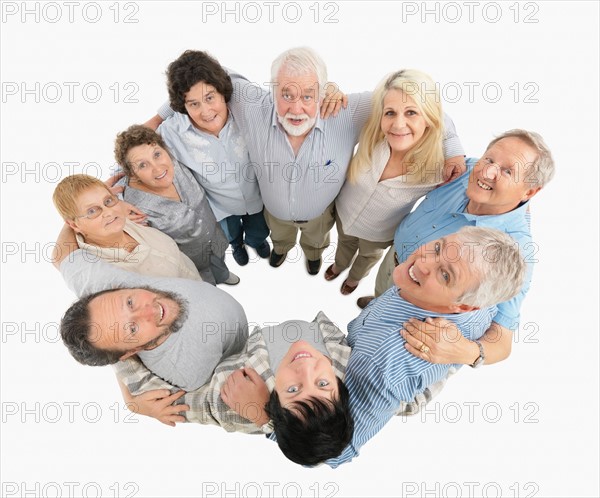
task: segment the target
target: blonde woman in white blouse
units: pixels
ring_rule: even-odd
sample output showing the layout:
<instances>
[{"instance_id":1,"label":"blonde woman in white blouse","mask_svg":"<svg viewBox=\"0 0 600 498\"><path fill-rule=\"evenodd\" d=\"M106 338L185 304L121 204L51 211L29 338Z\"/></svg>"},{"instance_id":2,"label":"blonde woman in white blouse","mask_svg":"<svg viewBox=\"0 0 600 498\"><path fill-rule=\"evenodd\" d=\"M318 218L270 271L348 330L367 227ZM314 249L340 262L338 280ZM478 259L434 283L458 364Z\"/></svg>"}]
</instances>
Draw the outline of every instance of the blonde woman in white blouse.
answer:
<instances>
[{"instance_id":1,"label":"blonde woman in white blouse","mask_svg":"<svg viewBox=\"0 0 600 498\"><path fill-rule=\"evenodd\" d=\"M402 70L387 77L379 84L373 95L373 108L371 116L361 132L358 150L350 165L346 182L336 200L336 224L338 231L338 244L335 256L335 263L329 266L324 275L326 280L334 280L342 271L351 266L348 278L342 284L341 293L346 295L354 291L359 282L380 259L384 249L392 244L396 227L418 199L441 183L444 169L444 141L448 140L447 155L455 156L449 150L456 151L457 140L452 130L444 137L444 121L439 94L433 80L426 74L416 70ZM453 128L452 122L447 119L448 128Z\"/></svg>"}]
</instances>

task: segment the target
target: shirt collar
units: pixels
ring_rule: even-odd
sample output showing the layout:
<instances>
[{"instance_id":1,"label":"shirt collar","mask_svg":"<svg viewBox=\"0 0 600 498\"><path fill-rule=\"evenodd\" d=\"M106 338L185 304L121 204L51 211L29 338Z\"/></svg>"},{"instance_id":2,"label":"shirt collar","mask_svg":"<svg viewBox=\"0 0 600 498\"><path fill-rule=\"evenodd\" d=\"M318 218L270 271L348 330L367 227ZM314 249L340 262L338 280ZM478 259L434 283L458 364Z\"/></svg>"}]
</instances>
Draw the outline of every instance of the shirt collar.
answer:
<instances>
[{"instance_id":1,"label":"shirt collar","mask_svg":"<svg viewBox=\"0 0 600 498\"><path fill-rule=\"evenodd\" d=\"M494 227L503 229L508 226L514 227L519 226L518 220L524 220L529 206L529 201L526 201L514 209L504 214L490 215L475 215L464 212L456 214L462 214L468 221L473 221L476 226L478 225L495 228Z\"/></svg>"},{"instance_id":2,"label":"shirt collar","mask_svg":"<svg viewBox=\"0 0 600 498\"><path fill-rule=\"evenodd\" d=\"M213 135L204 132L195 127L187 114L179 113L175 113L174 117L177 116L176 124L178 133L182 134L190 130L198 133L204 136L218 138ZM225 132L233 121L233 117L231 112L229 110L227 120L225 124L219 133L219 136Z\"/></svg>"}]
</instances>

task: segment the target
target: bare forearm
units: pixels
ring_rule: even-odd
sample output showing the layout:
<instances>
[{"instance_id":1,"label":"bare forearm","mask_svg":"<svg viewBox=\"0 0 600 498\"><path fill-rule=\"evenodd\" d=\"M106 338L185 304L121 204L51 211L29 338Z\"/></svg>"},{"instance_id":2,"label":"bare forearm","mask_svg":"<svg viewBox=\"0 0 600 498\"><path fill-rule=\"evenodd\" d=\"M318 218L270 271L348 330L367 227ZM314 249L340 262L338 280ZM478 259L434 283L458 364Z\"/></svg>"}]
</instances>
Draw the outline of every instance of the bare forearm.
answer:
<instances>
[{"instance_id":1,"label":"bare forearm","mask_svg":"<svg viewBox=\"0 0 600 498\"><path fill-rule=\"evenodd\" d=\"M75 237L75 232L65 223L59 234L52 253L52 264L58 269L62 261L78 248L77 241Z\"/></svg>"}]
</instances>

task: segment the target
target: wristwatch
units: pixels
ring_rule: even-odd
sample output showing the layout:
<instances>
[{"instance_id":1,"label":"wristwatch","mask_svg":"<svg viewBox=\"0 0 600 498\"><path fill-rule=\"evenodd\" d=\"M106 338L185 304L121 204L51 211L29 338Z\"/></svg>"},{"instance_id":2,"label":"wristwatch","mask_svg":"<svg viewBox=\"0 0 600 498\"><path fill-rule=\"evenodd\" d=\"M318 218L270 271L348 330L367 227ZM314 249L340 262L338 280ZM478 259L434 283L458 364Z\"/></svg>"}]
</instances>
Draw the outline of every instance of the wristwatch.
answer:
<instances>
[{"instance_id":1,"label":"wristwatch","mask_svg":"<svg viewBox=\"0 0 600 498\"><path fill-rule=\"evenodd\" d=\"M479 349L479 357L471 364L469 365L473 368L477 368L480 367L484 364L485 360L485 356L483 347L480 341L476 340L472 342L474 342L478 345Z\"/></svg>"}]
</instances>

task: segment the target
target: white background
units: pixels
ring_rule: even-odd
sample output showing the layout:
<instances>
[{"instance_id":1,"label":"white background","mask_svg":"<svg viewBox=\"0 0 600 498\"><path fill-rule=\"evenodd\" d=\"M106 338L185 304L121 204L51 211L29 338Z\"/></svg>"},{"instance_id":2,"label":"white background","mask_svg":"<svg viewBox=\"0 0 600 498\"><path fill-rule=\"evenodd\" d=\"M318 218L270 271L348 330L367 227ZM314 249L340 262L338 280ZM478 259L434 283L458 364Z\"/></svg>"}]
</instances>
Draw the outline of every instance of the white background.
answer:
<instances>
[{"instance_id":1,"label":"white background","mask_svg":"<svg viewBox=\"0 0 600 498\"><path fill-rule=\"evenodd\" d=\"M72 19L66 3L4 2L2 9L2 380L2 496L103 494L109 496L232 496L237 495L378 496L476 496L598 496L598 113L598 6L597 2L460 3L385 2L273 3L270 23L268 5L228 3L224 20L222 2L72 2ZM533 235L540 248L532 288L523 306L522 325L508 361L478 370L462 369L422 418L394 420L363 449L359 458L335 471L328 468L305 469L288 462L270 441L192 424L169 428L153 420L127 417L111 369L79 366L57 339L56 323L74 298L47 259L62 223L50 202L53 189L63 175L82 172L106 176L113 165L113 140L118 131L151 117L166 97L164 72L168 63L188 48L203 49L258 83L268 82L271 60L284 49L305 44L317 49L328 65L329 77L347 92L371 90L385 74L406 67L423 69L440 82L447 112L454 118L467 155L480 155L493 135L515 126L539 131L552 149L557 165L556 179L532 201ZM311 320L320 308L343 328L359 312L354 299L372 291L373 273L350 298L339 295L340 279L331 284L306 274L301 257L275 271L262 259L240 269L228 254L231 268L243 278L238 288L227 288L245 307L249 321L262 323L298 318ZM39 11L22 18L23 7Z\"/></svg>"}]
</instances>

